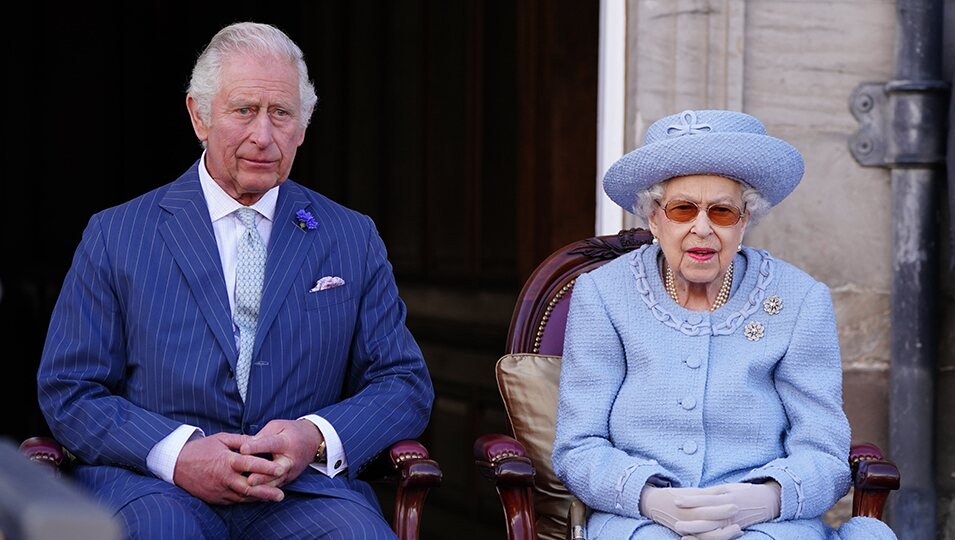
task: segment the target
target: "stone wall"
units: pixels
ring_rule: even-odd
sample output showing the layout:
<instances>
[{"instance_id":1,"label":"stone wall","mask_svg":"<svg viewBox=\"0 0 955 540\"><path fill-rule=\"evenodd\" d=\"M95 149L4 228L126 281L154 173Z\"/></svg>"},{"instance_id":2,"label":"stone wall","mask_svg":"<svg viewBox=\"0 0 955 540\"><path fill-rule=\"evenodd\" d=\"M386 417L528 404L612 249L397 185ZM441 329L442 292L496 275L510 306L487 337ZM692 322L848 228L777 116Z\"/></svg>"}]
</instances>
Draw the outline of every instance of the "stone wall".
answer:
<instances>
[{"instance_id":1,"label":"stone wall","mask_svg":"<svg viewBox=\"0 0 955 540\"><path fill-rule=\"evenodd\" d=\"M888 450L888 373L890 362L891 206L890 175L886 169L860 167L848 152L848 139L859 128L848 107L848 98L858 83L891 80L894 74L895 2L886 0L791 1L787 0L679 0L673 1L629 0L627 7L627 47L626 150L639 146L647 125L661 116L689 108L729 108L750 113L762 120L771 134L795 144L806 160L806 174L800 187L746 235L745 244L763 248L809 272L832 289L843 355L845 409L852 425L854 441L871 441ZM940 324L937 437L937 460L940 520L938 537L954 540L955 504L955 425L944 411L955 411L955 278L949 269L946 246L939 292ZM955 0L946 0L946 72L951 75L955 58ZM848 511L845 501L827 517L834 523L844 519ZM640 225L629 215L627 226Z\"/></svg>"}]
</instances>

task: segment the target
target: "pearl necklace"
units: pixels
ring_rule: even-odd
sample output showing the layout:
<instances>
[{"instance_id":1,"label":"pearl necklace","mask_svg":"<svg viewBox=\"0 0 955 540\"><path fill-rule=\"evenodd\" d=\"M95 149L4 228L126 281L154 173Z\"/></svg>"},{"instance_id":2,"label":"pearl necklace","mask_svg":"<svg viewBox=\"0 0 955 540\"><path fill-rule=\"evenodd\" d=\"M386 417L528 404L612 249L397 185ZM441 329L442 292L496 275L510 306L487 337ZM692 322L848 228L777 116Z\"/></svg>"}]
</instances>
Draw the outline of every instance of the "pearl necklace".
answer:
<instances>
[{"instance_id":1,"label":"pearl necklace","mask_svg":"<svg viewBox=\"0 0 955 540\"><path fill-rule=\"evenodd\" d=\"M733 279L733 263L732 261L723 276L722 283L715 301L708 311L712 312L718 309L724 305L728 299ZM676 288L673 273L670 265L666 263L665 280L665 287L668 294L675 303L681 306Z\"/></svg>"}]
</instances>

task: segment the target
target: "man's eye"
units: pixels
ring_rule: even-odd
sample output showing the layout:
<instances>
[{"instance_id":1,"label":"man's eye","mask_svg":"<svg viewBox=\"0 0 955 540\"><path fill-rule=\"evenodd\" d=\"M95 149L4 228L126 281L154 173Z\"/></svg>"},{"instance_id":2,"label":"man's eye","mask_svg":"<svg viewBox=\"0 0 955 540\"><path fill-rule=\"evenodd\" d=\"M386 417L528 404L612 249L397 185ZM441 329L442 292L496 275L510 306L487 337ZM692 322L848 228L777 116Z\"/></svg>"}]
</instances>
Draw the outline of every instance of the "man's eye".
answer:
<instances>
[{"instance_id":1,"label":"man's eye","mask_svg":"<svg viewBox=\"0 0 955 540\"><path fill-rule=\"evenodd\" d=\"M276 109L275 112L276 115L281 117L288 116L289 113L286 110L282 109Z\"/></svg>"},{"instance_id":2,"label":"man's eye","mask_svg":"<svg viewBox=\"0 0 955 540\"><path fill-rule=\"evenodd\" d=\"M250 113L250 108L246 107L242 107L238 109L237 108L237 112L242 115L246 115Z\"/></svg>"}]
</instances>

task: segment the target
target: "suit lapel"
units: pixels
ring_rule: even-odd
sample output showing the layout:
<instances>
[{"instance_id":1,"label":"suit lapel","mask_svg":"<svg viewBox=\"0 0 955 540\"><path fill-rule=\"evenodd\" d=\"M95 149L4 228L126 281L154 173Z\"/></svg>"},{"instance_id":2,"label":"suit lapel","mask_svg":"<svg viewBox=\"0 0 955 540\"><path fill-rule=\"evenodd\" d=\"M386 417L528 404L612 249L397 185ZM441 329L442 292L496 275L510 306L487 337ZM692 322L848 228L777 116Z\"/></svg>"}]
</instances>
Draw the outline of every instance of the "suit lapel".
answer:
<instances>
[{"instance_id":1,"label":"suit lapel","mask_svg":"<svg viewBox=\"0 0 955 540\"><path fill-rule=\"evenodd\" d=\"M307 258L309 242L314 241L321 230L303 230L298 226L295 215L298 210L310 210L310 202L300 187L290 181L286 181L280 188L276 209L275 218L270 238L262 297L255 343L253 351L253 359L257 356L266 335L280 307L287 297L289 289L302 264Z\"/></svg>"},{"instance_id":2,"label":"suit lapel","mask_svg":"<svg viewBox=\"0 0 955 540\"><path fill-rule=\"evenodd\" d=\"M236 366L237 352L232 326L230 308L220 259L207 204L202 194L196 166L193 166L185 175L172 184L159 205L172 215L158 226L162 237L184 275L206 321L232 367Z\"/></svg>"}]
</instances>

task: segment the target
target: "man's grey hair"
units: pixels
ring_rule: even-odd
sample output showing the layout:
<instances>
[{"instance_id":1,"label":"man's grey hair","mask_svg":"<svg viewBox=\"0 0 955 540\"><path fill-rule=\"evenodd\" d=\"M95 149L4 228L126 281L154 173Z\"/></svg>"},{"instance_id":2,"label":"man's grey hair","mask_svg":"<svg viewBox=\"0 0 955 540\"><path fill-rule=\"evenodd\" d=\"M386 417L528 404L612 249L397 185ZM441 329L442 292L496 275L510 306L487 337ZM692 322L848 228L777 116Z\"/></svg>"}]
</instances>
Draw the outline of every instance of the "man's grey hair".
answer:
<instances>
[{"instance_id":1,"label":"man's grey hair","mask_svg":"<svg viewBox=\"0 0 955 540\"><path fill-rule=\"evenodd\" d=\"M770 202L749 184L738 179L730 178L742 187L742 198L745 211L749 213L748 226L753 226L757 223L768 213L772 206ZM634 206L634 214L646 221L657 205L663 198L665 185L669 179L654 184L636 194Z\"/></svg>"},{"instance_id":2,"label":"man's grey hair","mask_svg":"<svg viewBox=\"0 0 955 540\"><path fill-rule=\"evenodd\" d=\"M196 102L200 118L206 125L210 125L212 100L221 85L221 71L224 61L231 55L251 55L258 58L267 57L284 58L297 67L301 108L299 112L299 119L303 127L307 126L318 99L312 83L309 79L303 53L299 47L283 32L276 27L266 24L247 22L241 22L225 27L216 34L198 58L192 72L188 93Z\"/></svg>"}]
</instances>

